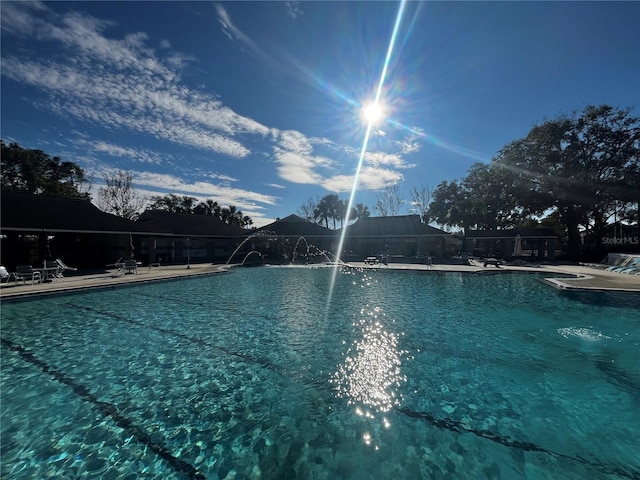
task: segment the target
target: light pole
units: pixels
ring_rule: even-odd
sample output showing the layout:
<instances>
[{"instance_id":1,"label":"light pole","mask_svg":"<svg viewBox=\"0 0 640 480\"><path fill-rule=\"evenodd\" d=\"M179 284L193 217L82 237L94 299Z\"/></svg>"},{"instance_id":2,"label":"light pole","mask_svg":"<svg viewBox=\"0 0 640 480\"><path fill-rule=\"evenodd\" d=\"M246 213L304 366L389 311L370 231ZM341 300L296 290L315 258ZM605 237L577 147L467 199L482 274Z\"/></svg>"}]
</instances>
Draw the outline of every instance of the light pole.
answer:
<instances>
[{"instance_id":1,"label":"light pole","mask_svg":"<svg viewBox=\"0 0 640 480\"><path fill-rule=\"evenodd\" d=\"M186 239L188 253L187 258L187 269L190 269L190 239L188 236Z\"/></svg>"}]
</instances>

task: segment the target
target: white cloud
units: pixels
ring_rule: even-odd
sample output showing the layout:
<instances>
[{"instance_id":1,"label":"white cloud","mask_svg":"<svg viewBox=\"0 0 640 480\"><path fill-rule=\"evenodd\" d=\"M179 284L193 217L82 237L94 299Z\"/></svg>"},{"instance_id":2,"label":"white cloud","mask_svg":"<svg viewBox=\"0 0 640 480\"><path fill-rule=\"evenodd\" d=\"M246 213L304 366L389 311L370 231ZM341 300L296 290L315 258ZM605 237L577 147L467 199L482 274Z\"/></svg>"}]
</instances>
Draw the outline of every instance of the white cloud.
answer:
<instances>
[{"instance_id":1,"label":"white cloud","mask_svg":"<svg viewBox=\"0 0 640 480\"><path fill-rule=\"evenodd\" d=\"M234 205L242 210L251 209L264 209L259 204L274 205L278 202L276 197L238 188L234 188L227 185L214 184L200 181L189 183L173 175L148 172L132 172L134 176L134 181L136 188L147 189L160 189L163 195L167 192L174 193L180 195L190 195L213 199L222 205Z\"/></svg>"},{"instance_id":2,"label":"white cloud","mask_svg":"<svg viewBox=\"0 0 640 480\"><path fill-rule=\"evenodd\" d=\"M394 142L399 149L402 154L416 153L420 150L421 146L419 139L424 138L425 135L421 128L413 128L411 133L405 136L405 138Z\"/></svg>"},{"instance_id":3,"label":"white cloud","mask_svg":"<svg viewBox=\"0 0 640 480\"><path fill-rule=\"evenodd\" d=\"M241 40L244 43L257 50L260 50L256 44L246 35L239 29L235 25L232 21L227 12L225 8L220 4L215 5L216 12L218 16L218 20L222 27L224 32L229 38Z\"/></svg>"},{"instance_id":4,"label":"white cloud","mask_svg":"<svg viewBox=\"0 0 640 480\"><path fill-rule=\"evenodd\" d=\"M383 152L366 152L364 158L365 162L374 166L379 166L383 165L392 166L396 168L410 168L416 165L406 163L399 154L391 154Z\"/></svg>"},{"instance_id":5,"label":"white cloud","mask_svg":"<svg viewBox=\"0 0 640 480\"><path fill-rule=\"evenodd\" d=\"M358 188L361 190L378 190L393 185L397 184L404 180L403 175L395 171L383 168L367 167L362 167L358 181ZM354 175L337 175L328 178L323 181L322 185L326 190L338 193L351 192L354 180Z\"/></svg>"},{"instance_id":6,"label":"white cloud","mask_svg":"<svg viewBox=\"0 0 640 480\"><path fill-rule=\"evenodd\" d=\"M278 163L277 172L282 179L295 183L302 184L319 184L323 182L323 176L313 170L317 166L314 157L305 156L299 153L282 151L275 154Z\"/></svg>"},{"instance_id":7,"label":"white cloud","mask_svg":"<svg viewBox=\"0 0 640 480\"><path fill-rule=\"evenodd\" d=\"M12 17L23 26L23 31L30 32L42 41L54 41L65 46L67 54L50 56L47 60L33 60L17 56L4 56L2 74L16 81L42 89L50 94L46 107L57 113L113 128L131 129L162 140L207 150L235 157L246 157L251 151L236 136L244 134L267 136L269 129L254 120L237 114L211 95L185 87L180 81L181 69L187 61L185 56L173 53L164 58L157 57L154 51L146 47L147 35L140 32L128 35L121 40L105 37L107 23L76 13L57 16L50 12L40 18L31 17L13 4L6 16L3 4L3 25Z\"/></svg>"},{"instance_id":8,"label":"white cloud","mask_svg":"<svg viewBox=\"0 0 640 480\"><path fill-rule=\"evenodd\" d=\"M114 157L123 158L135 162L154 164L162 164L163 160L155 153L145 149L135 149L114 144L104 141L85 141L81 140L74 143L79 146L82 145L97 154L105 154Z\"/></svg>"},{"instance_id":9,"label":"white cloud","mask_svg":"<svg viewBox=\"0 0 640 480\"><path fill-rule=\"evenodd\" d=\"M43 2L2 2L2 13L0 16L1 27L4 32L22 36L32 36L38 32L38 23L34 20L34 16L42 13L48 10Z\"/></svg>"},{"instance_id":10,"label":"white cloud","mask_svg":"<svg viewBox=\"0 0 640 480\"><path fill-rule=\"evenodd\" d=\"M293 183L320 185L328 191L340 193L351 191L353 184L355 171L355 161L347 167L354 172L353 174L336 173L340 168L344 169L345 165L315 152L316 148L327 148L340 154L345 155L350 162L359 156L359 151L354 148L337 146L326 139L313 138L296 131L281 131L276 136L277 145L274 149L277 166L277 172L280 177ZM416 165L408 163L398 154L382 152L365 152L359 179L359 188L377 190L400 182L405 178L396 170L411 168Z\"/></svg>"},{"instance_id":11,"label":"white cloud","mask_svg":"<svg viewBox=\"0 0 640 480\"><path fill-rule=\"evenodd\" d=\"M227 183L236 182L238 181L238 179L224 174L214 173L210 173L203 175L205 176L216 180L220 180Z\"/></svg>"},{"instance_id":12,"label":"white cloud","mask_svg":"<svg viewBox=\"0 0 640 480\"><path fill-rule=\"evenodd\" d=\"M313 146L312 139L297 131L283 131L278 133L277 138L278 145L274 149L277 166L277 172L280 177L293 183L304 184L321 184L323 181L323 175L317 170L328 168L332 166L334 162L325 156L313 155Z\"/></svg>"}]
</instances>

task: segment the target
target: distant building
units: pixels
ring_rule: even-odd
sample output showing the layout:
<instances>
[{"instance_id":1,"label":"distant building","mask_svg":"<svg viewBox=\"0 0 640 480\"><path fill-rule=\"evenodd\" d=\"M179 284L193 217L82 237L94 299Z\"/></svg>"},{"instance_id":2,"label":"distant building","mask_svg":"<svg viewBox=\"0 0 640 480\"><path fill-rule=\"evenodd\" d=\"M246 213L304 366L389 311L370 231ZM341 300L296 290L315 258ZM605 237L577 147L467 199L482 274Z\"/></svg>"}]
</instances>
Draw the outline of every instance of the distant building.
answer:
<instances>
[{"instance_id":1,"label":"distant building","mask_svg":"<svg viewBox=\"0 0 640 480\"><path fill-rule=\"evenodd\" d=\"M151 263L224 262L236 246L242 242L248 231L236 226L226 224L218 219L209 216L153 211L144 212L136 222L101 211L88 200L1 191L0 241L0 262L11 270L21 264L40 265L46 260L61 258L70 266L85 268L103 268L121 258L133 257L145 264Z\"/></svg>"},{"instance_id":2,"label":"distant building","mask_svg":"<svg viewBox=\"0 0 640 480\"><path fill-rule=\"evenodd\" d=\"M141 226L135 222L101 211L88 200L2 191L1 201L0 231L1 235L0 262L11 269L23 264L42 265L43 260L61 258L69 265L86 268L92 268L112 263L119 258L130 254L130 240L140 232Z\"/></svg>"},{"instance_id":3,"label":"distant building","mask_svg":"<svg viewBox=\"0 0 640 480\"><path fill-rule=\"evenodd\" d=\"M476 256L493 257L504 259L510 259L514 257L514 249L518 236L522 252L519 256L540 261L544 260L551 261L555 260L556 251L559 246L558 236L551 228L537 228L533 229L515 228L502 230L469 230L464 237L466 251Z\"/></svg>"},{"instance_id":4,"label":"distant building","mask_svg":"<svg viewBox=\"0 0 640 480\"><path fill-rule=\"evenodd\" d=\"M250 244L251 250L260 250L270 263L310 263L330 261L334 262L335 258L332 253L336 251L337 240L335 231L317 224L308 221L296 215L292 214L256 230L255 237L251 238Z\"/></svg>"},{"instance_id":5,"label":"distant building","mask_svg":"<svg viewBox=\"0 0 640 480\"><path fill-rule=\"evenodd\" d=\"M230 225L213 216L178 213L156 210L147 210L140 215L137 222L146 234L139 237L139 257L151 263L169 264L174 263L224 263L233 252L236 246L242 242L248 231L236 225Z\"/></svg>"},{"instance_id":6,"label":"distant building","mask_svg":"<svg viewBox=\"0 0 640 480\"><path fill-rule=\"evenodd\" d=\"M416 261L421 262L430 257L437 259L454 256L459 250L462 243L460 239L442 230L422 223L418 215L403 215L398 216L366 217L359 219L352 225L346 227L345 241L343 248L342 259L347 260L351 259L360 261L369 256L386 255L390 261L396 260L406 262ZM338 237L342 231L337 231Z\"/></svg>"}]
</instances>

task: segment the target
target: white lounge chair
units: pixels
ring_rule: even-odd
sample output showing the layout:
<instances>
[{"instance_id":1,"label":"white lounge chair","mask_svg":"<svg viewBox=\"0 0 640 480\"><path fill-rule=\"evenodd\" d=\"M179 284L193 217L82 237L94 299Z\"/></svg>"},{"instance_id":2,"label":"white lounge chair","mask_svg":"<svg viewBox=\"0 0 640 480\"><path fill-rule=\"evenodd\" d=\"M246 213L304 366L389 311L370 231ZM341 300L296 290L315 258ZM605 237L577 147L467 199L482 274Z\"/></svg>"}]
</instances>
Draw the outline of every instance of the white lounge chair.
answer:
<instances>
[{"instance_id":1,"label":"white lounge chair","mask_svg":"<svg viewBox=\"0 0 640 480\"><path fill-rule=\"evenodd\" d=\"M62 278L65 271L77 271L77 268L68 266L60 259L56 259L55 262L57 263L58 267L57 274L55 275L59 278Z\"/></svg>"},{"instance_id":2,"label":"white lounge chair","mask_svg":"<svg viewBox=\"0 0 640 480\"><path fill-rule=\"evenodd\" d=\"M2 266L0 266L0 282L3 283L7 283L13 279L14 283L16 280L16 278L14 273L9 273L6 267Z\"/></svg>"}]
</instances>

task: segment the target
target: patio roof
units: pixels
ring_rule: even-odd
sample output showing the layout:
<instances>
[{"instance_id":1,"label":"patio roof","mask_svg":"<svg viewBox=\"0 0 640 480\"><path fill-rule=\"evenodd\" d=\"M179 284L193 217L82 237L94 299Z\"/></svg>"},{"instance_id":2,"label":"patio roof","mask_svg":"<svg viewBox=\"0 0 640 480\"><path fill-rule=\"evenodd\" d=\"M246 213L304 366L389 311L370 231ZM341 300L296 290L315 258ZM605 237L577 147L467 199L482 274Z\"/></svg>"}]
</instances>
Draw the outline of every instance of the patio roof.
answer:
<instances>
[{"instance_id":1,"label":"patio roof","mask_svg":"<svg viewBox=\"0 0 640 480\"><path fill-rule=\"evenodd\" d=\"M87 200L45 195L37 195L15 192L3 192L1 194L1 205L0 228L3 232L10 231L29 233L63 233L134 234L143 235L192 237L230 237L246 235L248 231L237 226L229 225L214 217L210 216L176 213L154 210L144 212L136 222L104 212Z\"/></svg>"},{"instance_id":2,"label":"patio roof","mask_svg":"<svg viewBox=\"0 0 640 480\"><path fill-rule=\"evenodd\" d=\"M135 233L142 230L142 226L135 222L101 211L97 207L87 200L45 195L37 195L15 192L1 191L1 206L0 227L2 231L39 232L64 233Z\"/></svg>"},{"instance_id":3,"label":"patio roof","mask_svg":"<svg viewBox=\"0 0 640 480\"><path fill-rule=\"evenodd\" d=\"M147 210L140 215L137 223L143 226L143 231L154 232L160 235L167 234L184 237L229 237L246 235L249 231L234 225L227 224L215 217L207 215L198 215L183 213L177 213L158 210Z\"/></svg>"}]
</instances>

